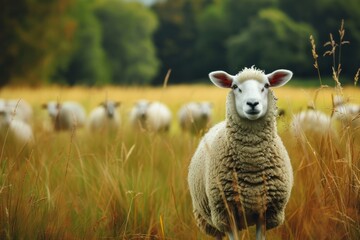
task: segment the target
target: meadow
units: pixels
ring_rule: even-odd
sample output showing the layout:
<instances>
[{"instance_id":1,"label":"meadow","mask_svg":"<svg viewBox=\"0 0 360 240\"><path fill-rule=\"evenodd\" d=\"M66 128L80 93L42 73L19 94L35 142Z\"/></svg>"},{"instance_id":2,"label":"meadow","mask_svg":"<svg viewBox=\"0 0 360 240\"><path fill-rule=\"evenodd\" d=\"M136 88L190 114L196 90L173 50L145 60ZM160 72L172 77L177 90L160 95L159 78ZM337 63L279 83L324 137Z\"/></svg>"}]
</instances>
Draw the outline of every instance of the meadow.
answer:
<instances>
[{"instance_id":1,"label":"meadow","mask_svg":"<svg viewBox=\"0 0 360 240\"><path fill-rule=\"evenodd\" d=\"M210 85L183 85L154 88L148 87L115 87L93 88L78 87L4 88L0 90L0 98L22 98L30 103L34 108L33 128L36 142L28 148L18 150L5 140L0 145L0 239L210 239L197 229L192 213L192 206L187 184L187 174L189 162L201 137L182 132L176 118L177 111L184 102L208 100L214 103L213 124L222 121L225 115L225 99L228 91ZM278 129L290 156L294 172L295 182L286 212L286 220L283 225L267 232L267 239L360 239L360 129L338 128L338 138L319 139L320 144L315 146L309 141L301 141L290 136L289 123L293 114L305 108L316 97L315 106L330 115L332 111L331 95L338 93L334 88L306 88L285 86L274 90L278 99L278 106L286 111L286 116L278 118ZM48 116L40 105L50 100L78 100L88 112L106 98L121 101L120 114L123 120L119 132L107 135L93 134L82 128L72 132L54 132L49 129ZM161 100L169 106L173 114L173 122L169 133L157 134L133 130L128 121L128 114L134 102L140 99ZM341 91L353 102L360 104L360 91L358 87L346 87ZM241 239L254 239L254 226L240 233Z\"/></svg>"}]
</instances>

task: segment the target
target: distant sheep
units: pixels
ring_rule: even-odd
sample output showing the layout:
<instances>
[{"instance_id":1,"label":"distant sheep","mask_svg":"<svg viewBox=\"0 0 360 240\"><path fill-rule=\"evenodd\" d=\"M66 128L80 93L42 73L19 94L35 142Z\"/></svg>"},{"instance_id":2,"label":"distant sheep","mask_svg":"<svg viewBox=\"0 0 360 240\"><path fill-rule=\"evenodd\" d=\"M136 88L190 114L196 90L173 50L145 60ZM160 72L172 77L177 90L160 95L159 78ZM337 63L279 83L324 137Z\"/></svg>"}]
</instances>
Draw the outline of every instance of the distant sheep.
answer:
<instances>
[{"instance_id":1,"label":"distant sheep","mask_svg":"<svg viewBox=\"0 0 360 240\"><path fill-rule=\"evenodd\" d=\"M52 101L45 104L43 104L43 108L47 110L50 117L52 121L55 131L68 130L72 130L84 126L86 120L86 116L84 108L78 103L69 101L61 103L56 102Z\"/></svg>"},{"instance_id":2,"label":"distant sheep","mask_svg":"<svg viewBox=\"0 0 360 240\"><path fill-rule=\"evenodd\" d=\"M319 110L316 110L312 107L308 107L308 109L295 114L292 119L290 125L290 131L292 135L303 143L310 142L313 146L317 145L321 145L324 140L329 137L334 138L336 137L336 133L332 125L332 121L331 116L327 115Z\"/></svg>"},{"instance_id":3,"label":"distant sheep","mask_svg":"<svg viewBox=\"0 0 360 240\"><path fill-rule=\"evenodd\" d=\"M168 131L171 123L172 115L170 111L167 106L160 102L156 101L151 102L146 100L139 100L134 106L131 111L130 116L130 120L133 126L137 128L154 132L164 131Z\"/></svg>"},{"instance_id":4,"label":"distant sheep","mask_svg":"<svg viewBox=\"0 0 360 240\"><path fill-rule=\"evenodd\" d=\"M192 133L197 134L201 132L204 132L209 126L211 121L212 111L212 106L213 104L209 102L191 102L186 104L181 107L178 113L178 117L181 128L185 131L189 131Z\"/></svg>"},{"instance_id":5,"label":"distant sheep","mask_svg":"<svg viewBox=\"0 0 360 240\"><path fill-rule=\"evenodd\" d=\"M89 129L94 132L99 132L108 131L115 132L117 131L120 124L120 117L116 110L117 107L120 106L120 102L108 101L104 101L90 113L89 120Z\"/></svg>"},{"instance_id":6,"label":"distant sheep","mask_svg":"<svg viewBox=\"0 0 360 240\"><path fill-rule=\"evenodd\" d=\"M253 67L246 68L235 76L230 75L222 71L211 72L209 76L212 82L219 87L233 89L228 93L226 105L226 120L212 127L203 138L193 156L189 167L188 182L193 205L193 209L197 224L201 230L208 234L220 239L226 234L233 240L238 231L252 225L256 224L256 239L263 239L265 234L262 227L266 224L267 229L273 228L283 223L285 207L289 199L293 183L293 172L288 154L277 132L276 121L277 114L276 99L270 87L278 87L283 85L291 79L292 73L287 70L278 70L266 75L261 71Z\"/></svg>"},{"instance_id":7,"label":"distant sheep","mask_svg":"<svg viewBox=\"0 0 360 240\"><path fill-rule=\"evenodd\" d=\"M333 97L333 102L334 108L333 115L334 119L339 120L345 128L346 127L350 127L354 129L356 129L360 127L360 105L356 104L349 103L347 99L346 101L342 96L337 95Z\"/></svg>"},{"instance_id":8,"label":"distant sheep","mask_svg":"<svg viewBox=\"0 0 360 240\"><path fill-rule=\"evenodd\" d=\"M30 123L33 115L33 111L31 106L29 103L22 99L0 99L0 109L5 108L9 109L13 117L19 119L28 123Z\"/></svg>"},{"instance_id":9,"label":"distant sheep","mask_svg":"<svg viewBox=\"0 0 360 240\"><path fill-rule=\"evenodd\" d=\"M24 146L32 143L34 139L33 134L33 132L31 126L27 123L19 119L13 117L13 115L10 109L6 109L1 109L0 112L0 135L3 143L6 140L11 142L11 143L17 145L14 147L20 147L20 148L24 147Z\"/></svg>"}]
</instances>

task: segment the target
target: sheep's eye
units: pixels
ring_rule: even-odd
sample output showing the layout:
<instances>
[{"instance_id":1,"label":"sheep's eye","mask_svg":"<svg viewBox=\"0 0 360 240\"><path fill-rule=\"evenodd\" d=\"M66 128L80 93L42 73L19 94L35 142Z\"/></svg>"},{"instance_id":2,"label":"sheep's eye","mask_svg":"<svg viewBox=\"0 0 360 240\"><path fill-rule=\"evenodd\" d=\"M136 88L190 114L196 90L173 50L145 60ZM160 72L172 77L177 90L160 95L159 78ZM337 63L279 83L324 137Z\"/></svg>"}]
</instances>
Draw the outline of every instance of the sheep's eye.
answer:
<instances>
[{"instance_id":1,"label":"sheep's eye","mask_svg":"<svg viewBox=\"0 0 360 240\"><path fill-rule=\"evenodd\" d=\"M238 89L238 90L241 94L242 90L235 84L231 87L233 90Z\"/></svg>"},{"instance_id":2,"label":"sheep's eye","mask_svg":"<svg viewBox=\"0 0 360 240\"><path fill-rule=\"evenodd\" d=\"M270 84L267 83L263 86L267 89L270 87Z\"/></svg>"}]
</instances>

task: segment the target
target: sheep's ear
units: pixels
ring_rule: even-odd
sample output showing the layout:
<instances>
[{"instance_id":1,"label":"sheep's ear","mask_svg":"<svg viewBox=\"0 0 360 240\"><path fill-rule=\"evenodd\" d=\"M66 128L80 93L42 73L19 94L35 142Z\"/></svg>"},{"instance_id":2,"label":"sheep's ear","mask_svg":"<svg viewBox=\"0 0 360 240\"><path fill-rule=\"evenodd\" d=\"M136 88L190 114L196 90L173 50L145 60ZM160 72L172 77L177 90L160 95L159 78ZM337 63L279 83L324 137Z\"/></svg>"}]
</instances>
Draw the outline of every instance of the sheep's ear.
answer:
<instances>
[{"instance_id":1,"label":"sheep's ear","mask_svg":"<svg viewBox=\"0 0 360 240\"><path fill-rule=\"evenodd\" d=\"M209 74L209 76L210 80L217 86L223 88L231 88L233 81L233 76L223 71L214 71Z\"/></svg>"},{"instance_id":2,"label":"sheep's ear","mask_svg":"<svg viewBox=\"0 0 360 240\"><path fill-rule=\"evenodd\" d=\"M266 75L269 81L271 87L279 87L284 85L292 78L293 74L292 72L288 70L280 69L281 70L277 70L271 73Z\"/></svg>"}]
</instances>

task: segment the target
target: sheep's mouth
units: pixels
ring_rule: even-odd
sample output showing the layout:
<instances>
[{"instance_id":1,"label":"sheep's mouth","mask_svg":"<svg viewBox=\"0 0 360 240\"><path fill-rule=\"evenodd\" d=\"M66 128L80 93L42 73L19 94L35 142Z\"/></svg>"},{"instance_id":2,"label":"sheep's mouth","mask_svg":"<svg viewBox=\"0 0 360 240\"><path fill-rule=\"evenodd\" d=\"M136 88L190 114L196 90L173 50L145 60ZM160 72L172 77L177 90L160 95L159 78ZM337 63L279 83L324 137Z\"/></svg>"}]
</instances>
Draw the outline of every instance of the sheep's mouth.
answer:
<instances>
[{"instance_id":1,"label":"sheep's mouth","mask_svg":"<svg viewBox=\"0 0 360 240\"><path fill-rule=\"evenodd\" d=\"M248 110L246 113L250 115L257 115L261 112L260 111L253 109L255 110Z\"/></svg>"}]
</instances>

